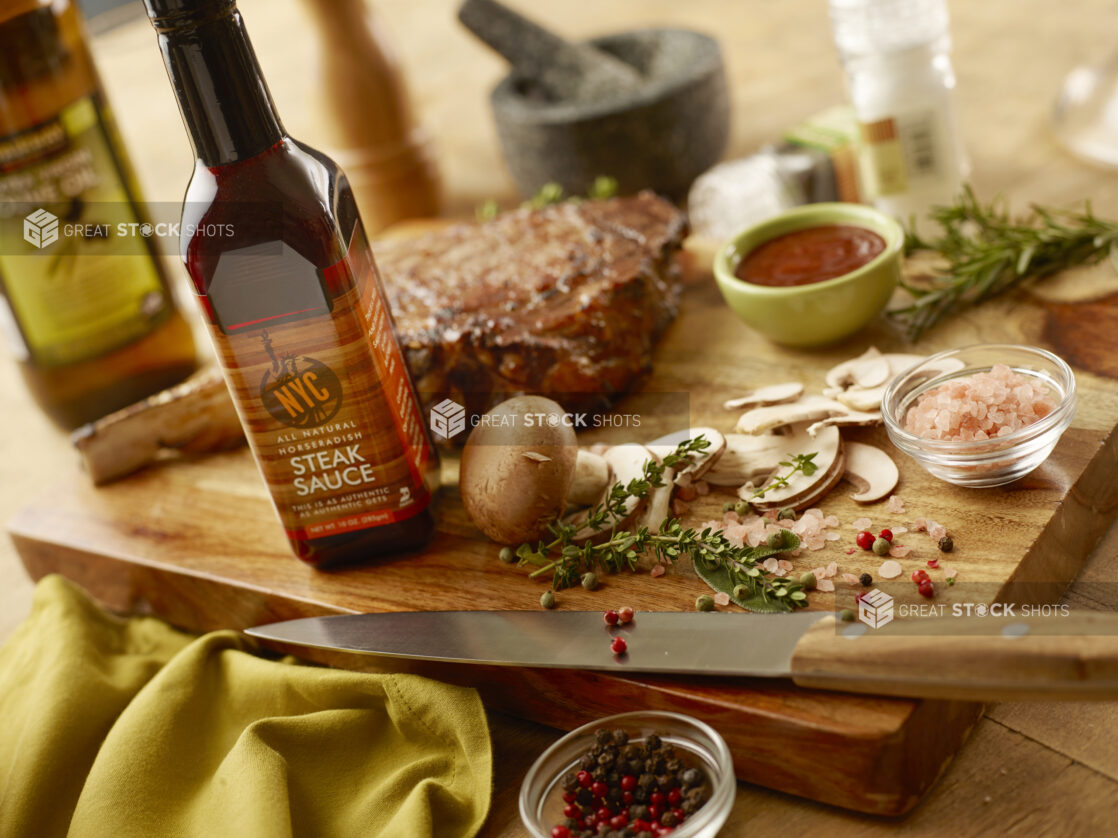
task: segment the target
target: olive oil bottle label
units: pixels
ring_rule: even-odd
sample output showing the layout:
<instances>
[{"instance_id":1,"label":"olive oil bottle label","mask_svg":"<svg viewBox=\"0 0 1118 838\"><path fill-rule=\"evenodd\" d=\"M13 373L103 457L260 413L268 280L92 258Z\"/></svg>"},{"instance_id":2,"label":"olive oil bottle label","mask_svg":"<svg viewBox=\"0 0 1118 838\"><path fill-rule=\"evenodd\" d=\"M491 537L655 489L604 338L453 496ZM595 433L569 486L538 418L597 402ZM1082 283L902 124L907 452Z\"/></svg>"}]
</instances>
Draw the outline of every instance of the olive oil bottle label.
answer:
<instances>
[{"instance_id":1,"label":"olive oil bottle label","mask_svg":"<svg viewBox=\"0 0 1118 838\"><path fill-rule=\"evenodd\" d=\"M118 229L137 229L141 225L108 138L108 117L94 95L72 103L54 119L0 140L0 264L0 293L5 299L8 342L19 357L46 368L90 359L133 342L159 326L170 312L171 301L148 249L137 254L135 243L116 237Z\"/></svg>"},{"instance_id":2,"label":"olive oil bottle label","mask_svg":"<svg viewBox=\"0 0 1118 838\"><path fill-rule=\"evenodd\" d=\"M270 260L260 253L226 275L218 265L206 304L214 317L211 333L247 435L289 538L313 539L402 521L423 511L431 500L425 477L431 453L418 406L364 237L357 235L347 259L319 273L305 261L302 290L259 297L251 315L238 288ZM289 252L274 253L276 271L296 280L300 258Z\"/></svg>"}]
</instances>

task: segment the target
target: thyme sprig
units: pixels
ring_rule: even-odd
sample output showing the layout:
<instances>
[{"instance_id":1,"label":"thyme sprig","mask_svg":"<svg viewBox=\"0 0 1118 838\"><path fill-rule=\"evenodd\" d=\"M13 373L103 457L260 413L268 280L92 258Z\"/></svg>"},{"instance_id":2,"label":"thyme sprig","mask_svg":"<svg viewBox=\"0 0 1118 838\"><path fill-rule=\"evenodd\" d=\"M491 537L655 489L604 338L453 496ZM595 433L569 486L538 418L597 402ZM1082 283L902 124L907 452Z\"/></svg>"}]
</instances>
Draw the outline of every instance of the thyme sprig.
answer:
<instances>
[{"instance_id":1,"label":"thyme sprig","mask_svg":"<svg viewBox=\"0 0 1118 838\"><path fill-rule=\"evenodd\" d=\"M790 461L780 461L779 465L790 469L786 474L774 476L766 485L752 491L752 498L763 499L766 493L787 487L792 477L801 472L806 476L812 476L818 469L818 465L813 461L819 452L812 452L803 454L789 455Z\"/></svg>"},{"instance_id":2,"label":"thyme sprig","mask_svg":"<svg viewBox=\"0 0 1118 838\"><path fill-rule=\"evenodd\" d=\"M658 531L643 527L633 531L614 529L616 523L623 519L628 499L646 497L653 489L664 485L664 471L688 460L711 444L700 436L679 444L675 450L660 461L650 460L644 464L641 477L613 485L605 502L592 508L582 526L560 522L550 525L552 539L535 545L523 544L516 551L520 566L532 566L531 579L552 573L551 587L557 590L575 585L583 572L599 570L610 573L635 569L641 556L649 551L659 562L670 564L684 556L707 571L717 569L729 573L734 584L744 586L751 596L759 596L788 610L806 604L806 595L798 582L770 575L760 564L764 559L799 546L799 538L785 529L776 534L771 543L752 548L733 546L721 530L685 528L677 517L664 519ZM584 527L609 533L599 543L574 544L575 535ZM814 469L813 454L786 465L797 470Z\"/></svg>"},{"instance_id":3,"label":"thyme sprig","mask_svg":"<svg viewBox=\"0 0 1118 838\"><path fill-rule=\"evenodd\" d=\"M921 284L905 282L901 285L913 296L913 302L886 312L901 325L908 339L915 341L936 324L959 309L978 304L1028 281L1040 279L1073 266L1097 263L1111 251L1118 238L1118 224L1095 217L1088 201L1080 212L1033 205L1029 214L1014 221L1004 198L996 198L988 205L980 204L969 184L952 205L933 208L928 216L942 228L942 235L926 240L912 231L906 233L905 254L923 250L938 252L946 265Z\"/></svg>"}]
</instances>

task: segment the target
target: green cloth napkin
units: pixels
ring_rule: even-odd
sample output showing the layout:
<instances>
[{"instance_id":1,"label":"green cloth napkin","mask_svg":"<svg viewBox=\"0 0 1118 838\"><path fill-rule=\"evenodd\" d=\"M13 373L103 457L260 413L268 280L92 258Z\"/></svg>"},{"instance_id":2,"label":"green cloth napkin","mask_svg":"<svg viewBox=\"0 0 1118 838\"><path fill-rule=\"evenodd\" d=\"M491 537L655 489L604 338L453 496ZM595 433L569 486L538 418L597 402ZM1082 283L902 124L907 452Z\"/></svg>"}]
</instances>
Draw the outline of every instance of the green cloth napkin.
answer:
<instances>
[{"instance_id":1,"label":"green cloth napkin","mask_svg":"<svg viewBox=\"0 0 1118 838\"><path fill-rule=\"evenodd\" d=\"M235 632L222 631L195 638L149 617L121 619L102 612L85 594L57 575L38 584L31 615L0 651L0 838L69 836L119 838L338 836L470 836L482 826L490 801L492 758L485 714L476 692L413 676L362 674L263 659L246 652L252 645Z\"/></svg>"}]
</instances>

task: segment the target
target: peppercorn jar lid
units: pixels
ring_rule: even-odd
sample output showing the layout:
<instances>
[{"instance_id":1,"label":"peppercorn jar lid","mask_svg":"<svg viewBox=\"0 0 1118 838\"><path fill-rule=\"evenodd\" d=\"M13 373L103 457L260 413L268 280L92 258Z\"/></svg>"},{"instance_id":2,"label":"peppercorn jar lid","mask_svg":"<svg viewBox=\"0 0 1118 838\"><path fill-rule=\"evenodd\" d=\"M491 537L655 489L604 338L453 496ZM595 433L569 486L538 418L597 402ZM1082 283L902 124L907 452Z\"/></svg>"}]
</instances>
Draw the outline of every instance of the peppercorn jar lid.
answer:
<instances>
[{"instance_id":1,"label":"peppercorn jar lid","mask_svg":"<svg viewBox=\"0 0 1118 838\"><path fill-rule=\"evenodd\" d=\"M717 835L732 809L736 784L730 750L721 736L711 726L694 718L672 712L638 711L602 718L568 733L546 750L529 769L522 784L519 799L521 819L534 838L571 838L598 834L598 823L608 823L611 831L620 831L630 826L636 834L670 834L675 838L704 838Z\"/></svg>"}]
</instances>

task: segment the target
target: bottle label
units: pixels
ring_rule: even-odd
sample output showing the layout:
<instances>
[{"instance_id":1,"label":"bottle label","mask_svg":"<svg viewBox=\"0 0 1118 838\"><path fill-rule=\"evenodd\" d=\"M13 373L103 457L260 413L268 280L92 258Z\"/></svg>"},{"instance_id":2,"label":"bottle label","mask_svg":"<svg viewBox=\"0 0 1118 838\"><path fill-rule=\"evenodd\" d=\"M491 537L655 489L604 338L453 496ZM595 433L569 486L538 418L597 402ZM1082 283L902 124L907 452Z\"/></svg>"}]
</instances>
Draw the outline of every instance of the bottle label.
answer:
<instances>
[{"instance_id":1,"label":"bottle label","mask_svg":"<svg viewBox=\"0 0 1118 838\"><path fill-rule=\"evenodd\" d=\"M138 225L138 216L111 145L105 112L94 95L72 103L54 119L0 140L0 219L5 219L0 236L0 293L6 298L28 360L42 367L69 364L93 358L137 340L157 327L170 313L171 301L150 252L136 253L135 244L113 236L119 224ZM80 230L82 235L66 235L66 230Z\"/></svg>"},{"instance_id":2,"label":"bottle label","mask_svg":"<svg viewBox=\"0 0 1118 838\"><path fill-rule=\"evenodd\" d=\"M949 154L945 144L947 139L936 110L912 112L861 124L863 189L869 199L899 195L949 176L947 168Z\"/></svg>"},{"instance_id":3,"label":"bottle label","mask_svg":"<svg viewBox=\"0 0 1118 838\"><path fill-rule=\"evenodd\" d=\"M223 326L219 310L210 330L250 444L289 538L303 541L402 521L424 511L431 498L424 478L431 455L418 404L365 238L358 232L345 260L323 271L318 305L308 308L305 293L297 310ZM336 297L324 289L346 289Z\"/></svg>"}]
</instances>

